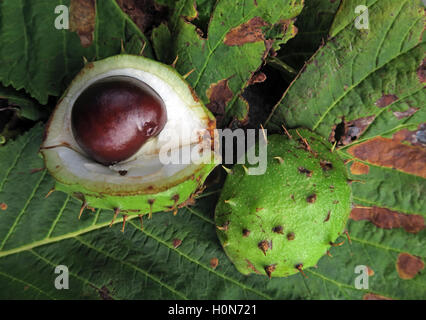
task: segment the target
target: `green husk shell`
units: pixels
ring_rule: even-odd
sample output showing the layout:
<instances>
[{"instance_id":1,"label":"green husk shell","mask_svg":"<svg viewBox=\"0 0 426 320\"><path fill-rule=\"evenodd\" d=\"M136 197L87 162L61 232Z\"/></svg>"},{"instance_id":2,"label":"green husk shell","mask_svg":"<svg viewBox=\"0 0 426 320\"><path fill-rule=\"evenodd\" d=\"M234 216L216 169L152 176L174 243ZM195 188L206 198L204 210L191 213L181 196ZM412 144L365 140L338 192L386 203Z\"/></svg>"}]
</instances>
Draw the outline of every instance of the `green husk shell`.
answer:
<instances>
[{"instance_id":1,"label":"green husk shell","mask_svg":"<svg viewBox=\"0 0 426 320\"><path fill-rule=\"evenodd\" d=\"M121 75L127 76L144 77L152 80L146 84L166 87L169 93L168 99L173 103L166 104L169 115L177 105L172 102L179 100L182 106L186 106L191 117L197 120L198 125L209 132L214 139L215 118L197 97L193 90L181 75L172 67L144 57L122 54L98 61L88 63L74 79L59 101L46 128L44 140L40 150L45 162L46 167L56 181L55 190L63 191L82 201L84 206L116 210L126 214L149 214L159 211L174 210L192 201L195 194L201 191L204 180L217 164L218 155L212 150L211 155L207 155L201 163L191 163L182 170L155 181L142 180L137 177L129 177L126 171L112 171L111 178L95 180L77 171L87 162L91 163L89 158L76 165L65 158L63 154L67 152L71 155L78 147L72 138L69 122L70 107L81 92L94 81L110 76Z\"/></svg>"},{"instance_id":2,"label":"green husk shell","mask_svg":"<svg viewBox=\"0 0 426 320\"><path fill-rule=\"evenodd\" d=\"M272 135L268 137L267 154L267 169L264 175L248 175L243 165L238 164L233 167L232 173L227 176L215 213L215 220L217 227L217 233L226 253L239 271L244 274L256 273L274 277L285 277L316 265L318 261L326 252L344 230L351 209L351 192L348 183L344 164L336 153L331 152L332 146L320 136L308 130L289 130L292 140L286 135ZM302 140L300 136L307 140Z\"/></svg>"}]
</instances>

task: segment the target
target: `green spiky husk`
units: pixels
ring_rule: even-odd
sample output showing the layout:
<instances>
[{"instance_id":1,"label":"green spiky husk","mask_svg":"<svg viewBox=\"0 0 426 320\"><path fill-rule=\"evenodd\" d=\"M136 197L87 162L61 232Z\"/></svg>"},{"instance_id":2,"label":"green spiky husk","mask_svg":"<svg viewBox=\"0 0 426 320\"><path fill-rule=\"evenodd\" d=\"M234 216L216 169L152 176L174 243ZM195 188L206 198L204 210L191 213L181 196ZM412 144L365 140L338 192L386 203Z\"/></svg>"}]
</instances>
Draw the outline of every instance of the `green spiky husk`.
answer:
<instances>
[{"instance_id":1,"label":"green spiky husk","mask_svg":"<svg viewBox=\"0 0 426 320\"><path fill-rule=\"evenodd\" d=\"M351 193L344 164L336 153L331 152L332 146L320 136L308 130L298 129L298 132L291 130L292 139L285 135L272 135L268 137L267 154L267 169L264 175L247 175L244 165L235 165L226 180L215 213L215 220L217 227L217 233L226 253L239 271L244 274L256 273L276 277L288 276L315 265L344 230L351 209ZM306 139L309 147L300 139L298 133Z\"/></svg>"}]
</instances>

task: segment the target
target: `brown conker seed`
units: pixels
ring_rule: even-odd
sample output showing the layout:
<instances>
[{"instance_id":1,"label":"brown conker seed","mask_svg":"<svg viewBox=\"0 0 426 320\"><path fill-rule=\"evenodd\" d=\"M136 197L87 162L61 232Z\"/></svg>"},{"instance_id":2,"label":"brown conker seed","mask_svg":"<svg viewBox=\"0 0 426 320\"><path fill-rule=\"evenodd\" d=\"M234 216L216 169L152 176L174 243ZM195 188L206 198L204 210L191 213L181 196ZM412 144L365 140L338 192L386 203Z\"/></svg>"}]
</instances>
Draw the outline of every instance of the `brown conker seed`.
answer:
<instances>
[{"instance_id":1,"label":"brown conker seed","mask_svg":"<svg viewBox=\"0 0 426 320\"><path fill-rule=\"evenodd\" d=\"M71 113L71 121L74 138L78 144L90 158L104 165L110 165L127 159L136 153L148 139L160 133L167 121L167 114L164 102L154 90L146 84L133 78L122 76L115 76L102 79L87 87L76 100Z\"/></svg>"}]
</instances>

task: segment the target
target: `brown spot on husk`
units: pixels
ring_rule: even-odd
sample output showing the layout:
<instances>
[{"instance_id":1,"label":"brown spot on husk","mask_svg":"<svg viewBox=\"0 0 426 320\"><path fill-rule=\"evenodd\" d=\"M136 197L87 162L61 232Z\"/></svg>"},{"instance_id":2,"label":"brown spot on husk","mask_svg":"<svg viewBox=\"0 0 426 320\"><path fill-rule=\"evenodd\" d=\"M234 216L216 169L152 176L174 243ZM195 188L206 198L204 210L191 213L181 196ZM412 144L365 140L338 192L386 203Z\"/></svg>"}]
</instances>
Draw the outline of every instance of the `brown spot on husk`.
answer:
<instances>
[{"instance_id":1,"label":"brown spot on husk","mask_svg":"<svg viewBox=\"0 0 426 320\"><path fill-rule=\"evenodd\" d=\"M6 203L2 202L1 204L0 202L0 209L4 211L7 210L8 207Z\"/></svg>"},{"instance_id":2,"label":"brown spot on husk","mask_svg":"<svg viewBox=\"0 0 426 320\"><path fill-rule=\"evenodd\" d=\"M337 142L337 146L342 146L347 145L351 143L364 133L367 128L374 120L375 116L370 116L361 118L350 121L346 121L343 119L339 125L334 125L330 134L329 139L331 143ZM338 133L339 129L343 132Z\"/></svg>"},{"instance_id":3,"label":"brown spot on husk","mask_svg":"<svg viewBox=\"0 0 426 320\"><path fill-rule=\"evenodd\" d=\"M246 259L245 259L247 263L247 267L252 270L257 274L261 274L255 267L251 262L250 260Z\"/></svg>"},{"instance_id":4,"label":"brown spot on husk","mask_svg":"<svg viewBox=\"0 0 426 320\"><path fill-rule=\"evenodd\" d=\"M317 195L315 194L311 194L313 195L309 195L306 199L307 202L310 203L314 203L316 201L317 197Z\"/></svg>"},{"instance_id":5,"label":"brown spot on husk","mask_svg":"<svg viewBox=\"0 0 426 320\"><path fill-rule=\"evenodd\" d=\"M262 240L264 241L259 242L258 247L264 254L266 257L266 253L269 248L270 248L269 243L267 240Z\"/></svg>"},{"instance_id":6,"label":"brown spot on husk","mask_svg":"<svg viewBox=\"0 0 426 320\"><path fill-rule=\"evenodd\" d=\"M363 300L391 300L393 299L384 296L371 293L368 293L363 296Z\"/></svg>"},{"instance_id":7,"label":"brown spot on husk","mask_svg":"<svg viewBox=\"0 0 426 320\"><path fill-rule=\"evenodd\" d=\"M312 171L307 169L303 167L298 167L299 174L300 173L304 174L308 177L311 177L312 175Z\"/></svg>"},{"instance_id":8,"label":"brown spot on husk","mask_svg":"<svg viewBox=\"0 0 426 320\"><path fill-rule=\"evenodd\" d=\"M400 253L398 256L397 262L396 263L396 267L398 274L400 278L406 280L414 278L420 271L424 269L424 263L421 258L412 255L407 253Z\"/></svg>"},{"instance_id":9,"label":"brown spot on husk","mask_svg":"<svg viewBox=\"0 0 426 320\"><path fill-rule=\"evenodd\" d=\"M331 213L331 211L329 210L326 217L323 222L325 222L329 221Z\"/></svg>"},{"instance_id":10,"label":"brown spot on husk","mask_svg":"<svg viewBox=\"0 0 426 320\"><path fill-rule=\"evenodd\" d=\"M216 269L217 265L218 267L219 262L218 258L215 257L210 260L210 264L211 268Z\"/></svg>"},{"instance_id":11,"label":"brown spot on husk","mask_svg":"<svg viewBox=\"0 0 426 320\"><path fill-rule=\"evenodd\" d=\"M189 85L188 86L188 87L195 102L199 102L200 101L198 96L193 88Z\"/></svg>"},{"instance_id":12,"label":"brown spot on husk","mask_svg":"<svg viewBox=\"0 0 426 320\"><path fill-rule=\"evenodd\" d=\"M262 30L262 26L263 28L269 24L259 17L254 17L248 21L230 30L225 36L224 43L229 46L240 46L246 43L251 43L265 40Z\"/></svg>"},{"instance_id":13,"label":"brown spot on husk","mask_svg":"<svg viewBox=\"0 0 426 320\"><path fill-rule=\"evenodd\" d=\"M128 171L126 170L119 170L118 172L121 176L125 176L126 175Z\"/></svg>"},{"instance_id":14,"label":"brown spot on husk","mask_svg":"<svg viewBox=\"0 0 426 320\"><path fill-rule=\"evenodd\" d=\"M221 226L217 226L217 229L224 231L227 231L229 227L229 223L231 222L227 221L222 225Z\"/></svg>"},{"instance_id":15,"label":"brown spot on husk","mask_svg":"<svg viewBox=\"0 0 426 320\"><path fill-rule=\"evenodd\" d=\"M378 227L383 229L404 228L407 232L412 233L418 233L424 229L424 220L423 216L414 214L405 214L390 210L386 208L374 207L357 207L352 210L350 214L350 218L356 221L364 220L368 220Z\"/></svg>"},{"instance_id":16,"label":"brown spot on husk","mask_svg":"<svg viewBox=\"0 0 426 320\"><path fill-rule=\"evenodd\" d=\"M323 171L328 171L333 169L333 164L330 162L326 160L320 160L320 165Z\"/></svg>"},{"instance_id":17,"label":"brown spot on husk","mask_svg":"<svg viewBox=\"0 0 426 320\"><path fill-rule=\"evenodd\" d=\"M360 162L356 161L354 161L351 166L350 169L351 173L355 175L364 175L369 173L369 166Z\"/></svg>"},{"instance_id":18,"label":"brown spot on husk","mask_svg":"<svg viewBox=\"0 0 426 320\"><path fill-rule=\"evenodd\" d=\"M272 229L272 230L274 233L283 234L283 227L281 226L277 226Z\"/></svg>"},{"instance_id":19,"label":"brown spot on husk","mask_svg":"<svg viewBox=\"0 0 426 320\"><path fill-rule=\"evenodd\" d=\"M93 35L95 27L95 15L96 17L95 0L71 0L69 13L70 15L70 30L77 33L80 39L81 46L85 48L89 47L92 43L93 39Z\"/></svg>"},{"instance_id":20,"label":"brown spot on husk","mask_svg":"<svg viewBox=\"0 0 426 320\"><path fill-rule=\"evenodd\" d=\"M406 145L391 139L381 137L377 137L349 148L348 152L352 155L360 159L375 165L396 169L404 172L426 178L426 162L423 160L426 159L426 150L423 148Z\"/></svg>"},{"instance_id":21,"label":"brown spot on husk","mask_svg":"<svg viewBox=\"0 0 426 320\"><path fill-rule=\"evenodd\" d=\"M271 278L272 271L273 272L274 272L276 268L276 266L274 263L273 265L265 266L264 268L266 273L269 278Z\"/></svg>"},{"instance_id":22,"label":"brown spot on husk","mask_svg":"<svg viewBox=\"0 0 426 320\"><path fill-rule=\"evenodd\" d=\"M209 102L206 106L215 116L218 123L221 122L225 114L225 110L227 103L233 98L233 93L230 89L228 85L228 79L223 79L215 83L210 85L210 86L206 91L206 95L209 100Z\"/></svg>"},{"instance_id":23,"label":"brown spot on husk","mask_svg":"<svg viewBox=\"0 0 426 320\"><path fill-rule=\"evenodd\" d=\"M418 78L421 83L425 83L426 81L426 59L423 59L418 69L417 70L417 74Z\"/></svg>"},{"instance_id":24,"label":"brown spot on husk","mask_svg":"<svg viewBox=\"0 0 426 320\"><path fill-rule=\"evenodd\" d=\"M381 98L376 101L375 105L380 108L383 108L389 105L395 101L399 99L398 98L396 95L390 94L386 94L388 95L383 95Z\"/></svg>"},{"instance_id":25,"label":"brown spot on husk","mask_svg":"<svg viewBox=\"0 0 426 320\"><path fill-rule=\"evenodd\" d=\"M182 240L180 239L175 238L174 240L173 238L173 247L176 248L180 246L182 242Z\"/></svg>"}]
</instances>

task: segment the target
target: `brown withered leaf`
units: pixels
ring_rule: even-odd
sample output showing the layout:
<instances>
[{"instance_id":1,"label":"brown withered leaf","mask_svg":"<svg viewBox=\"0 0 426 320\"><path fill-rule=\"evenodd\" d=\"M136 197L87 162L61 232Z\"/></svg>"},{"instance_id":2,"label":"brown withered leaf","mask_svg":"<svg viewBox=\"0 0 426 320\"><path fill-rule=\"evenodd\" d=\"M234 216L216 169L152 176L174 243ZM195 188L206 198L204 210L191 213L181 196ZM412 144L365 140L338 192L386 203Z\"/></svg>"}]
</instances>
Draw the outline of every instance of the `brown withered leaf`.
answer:
<instances>
[{"instance_id":1,"label":"brown withered leaf","mask_svg":"<svg viewBox=\"0 0 426 320\"><path fill-rule=\"evenodd\" d=\"M392 299L391 298L376 294L370 293L368 293L363 296L363 300L394 300Z\"/></svg>"},{"instance_id":2,"label":"brown withered leaf","mask_svg":"<svg viewBox=\"0 0 426 320\"><path fill-rule=\"evenodd\" d=\"M356 207L351 210L350 217L351 219L357 221L364 220L368 220L378 227L383 229L404 228L407 232L412 233L418 233L424 229L424 220L423 216L414 214L406 214L390 210L386 208L372 207Z\"/></svg>"},{"instance_id":3,"label":"brown withered leaf","mask_svg":"<svg viewBox=\"0 0 426 320\"><path fill-rule=\"evenodd\" d=\"M329 141L332 143L337 142L337 146L343 146L347 145L351 143L360 137L365 131L375 118L375 116L370 116L364 117L350 121L347 121L343 118L342 122L338 125L334 125L329 137Z\"/></svg>"},{"instance_id":4,"label":"brown withered leaf","mask_svg":"<svg viewBox=\"0 0 426 320\"><path fill-rule=\"evenodd\" d=\"M230 30L225 36L224 43L229 46L240 46L246 43L258 42L259 41L264 41L264 36L262 31L262 27L264 27L269 24L259 17L254 17L248 21Z\"/></svg>"},{"instance_id":5,"label":"brown withered leaf","mask_svg":"<svg viewBox=\"0 0 426 320\"><path fill-rule=\"evenodd\" d=\"M424 263L421 258L412 255L407 253L400 253L397 258L396 267L398 274L400 278L406 280L414 278L420 271L424 269Z\"/></svg>"},{"instance_id":6,"label":"brown withered leaf","mask_svg":"<svg viewBox=\"0 0 426 320\"><path fill-rule=\"evenodd\" d=\"M168 11L167 7L160 5L153 0L117 0L117 3L120 7L133 21L141 30L143 33L147 33L155 27L166 21Z\"/></svg>"},{"instance_id":7,"label":"brown withered leaf","mask_svg":"<svg viewBox=\"0 0 426 320\"><path fill-rule=\"evenodd\" d=\"M95 0L71 0L69 13L70 15L70 30L77 33L80 38L81 45L85 48L89 47L92 43L95 26L96 11L95 6Z\"/></svg>"},{"instance_id":8,"label":"brown withered leaf","mask_svg":"<svg viewBox=\"0 0 426 320\"><path fill-rule=\"evenodd\" d=\"M381 97L381 98L376 101L375 105L380 108L383 108L389 105L395 101L399 99L398 98L396 95L392 94L386 94Z\"/></svg>"},{"instance_id":9,"label":"brown withered leaf","mask_svg":"<svg viewBox=\"0 0 426 320\"><path fill-rule=\"evenodd\" d=\"M426 149L414 146L410 146L388 138L377 137L353 146L348 149L348 153L362 160L375 165L391 168L422 177L426 179Z\"/></svg>"},{"instance_id":10,"label":"brown withered leaf","mask_svg":"<svg viewBox=\"0 0 426 320\"><path fill-rule=\"evenodd\" d=\"M350 168L350 172L355 175L363 175L368 174L369 170L369 166L358 161L353 161L353 162Z\"/></svg>"},{"instance_id":11,"label":"brown withered leaf","mask_svg":"<svg viewBox=\"0 0 426 320\"><path fill-rule=\"evenodd\" d=\"M227 103L231 100L233 96L233 92L229 89L228 83L229 79L223 79L218 82L213 84L207 89L206 94L207 98L209 99L209 103L205 106L215 115L218 123L220 123L223 118L225 114L225 110Z\"/></svg>"}]
</instances>

